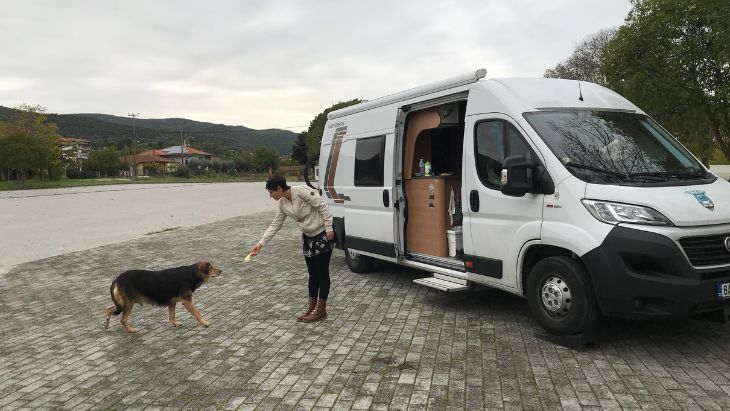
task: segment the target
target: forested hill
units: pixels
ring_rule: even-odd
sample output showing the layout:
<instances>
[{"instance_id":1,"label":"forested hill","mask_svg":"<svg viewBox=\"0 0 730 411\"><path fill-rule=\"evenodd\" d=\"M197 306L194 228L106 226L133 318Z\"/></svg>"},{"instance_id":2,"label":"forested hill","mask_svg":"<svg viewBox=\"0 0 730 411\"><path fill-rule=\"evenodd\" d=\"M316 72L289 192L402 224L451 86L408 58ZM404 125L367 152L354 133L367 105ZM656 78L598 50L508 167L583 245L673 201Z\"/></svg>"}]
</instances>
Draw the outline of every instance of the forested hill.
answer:
<instances>
[{"instance_id":1,"label":"forested hill","mask_svg":"<svg viewBox=\"0 0 730 411\"><path fill-rule=\"evenodd\" d=\"M137 140L149 147L155 146L159 148L171 145L179 145L181 141L181 134L188 144L194 147L218 152L228 150L252 149L263 146L272 148L281 154L289 154L298 135L291 131L279 129L257 130L241 126L232 126L197 121L179 118L157 119L144 119L136 118L135 123ZM94 146L114 145L119 147L131 144L133 135L132 118L102 114L83 113L81 114L47 114L48 121L58 124L60 136L67 137L81 138L91 141ZM0 121L8 119L13 109L0 106Z\"/></svg>"}]
</instances>

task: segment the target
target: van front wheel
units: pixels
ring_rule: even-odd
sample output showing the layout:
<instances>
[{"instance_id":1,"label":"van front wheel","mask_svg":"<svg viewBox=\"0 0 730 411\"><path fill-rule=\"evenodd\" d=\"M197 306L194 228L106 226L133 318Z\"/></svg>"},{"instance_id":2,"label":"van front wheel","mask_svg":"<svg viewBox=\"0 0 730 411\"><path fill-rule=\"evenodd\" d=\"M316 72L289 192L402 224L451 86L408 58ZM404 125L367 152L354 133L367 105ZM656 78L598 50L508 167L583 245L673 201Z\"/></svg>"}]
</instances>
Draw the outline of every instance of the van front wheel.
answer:
<instances>
[{"instance_id":1,"label":"van front wheel","mask_svg":"<svg viewBox=\"0 0 730 411\"><path fill-rule=\"evenodd\" d=\"M595 299L588 274L583 266L578 262L566 257L549 257L537 263L532 269L528 278L527 291L528 303L531 311L541 326L549 332L558 335L569 335L579 333L594 326L599 316L600 312Z\"/></svg>"},{"instance_id":2,"label":"van front wheel","mask_svg":"<svg viewBox=\"0 0 730 411\"><path fill-rule=\"evenodd\" d=\"M362 255L345 248L345 254L346 262L349 268L352 272L359 273L366 273L372 270L374 261L371 257Z\"/></svg>"}]
</instances>

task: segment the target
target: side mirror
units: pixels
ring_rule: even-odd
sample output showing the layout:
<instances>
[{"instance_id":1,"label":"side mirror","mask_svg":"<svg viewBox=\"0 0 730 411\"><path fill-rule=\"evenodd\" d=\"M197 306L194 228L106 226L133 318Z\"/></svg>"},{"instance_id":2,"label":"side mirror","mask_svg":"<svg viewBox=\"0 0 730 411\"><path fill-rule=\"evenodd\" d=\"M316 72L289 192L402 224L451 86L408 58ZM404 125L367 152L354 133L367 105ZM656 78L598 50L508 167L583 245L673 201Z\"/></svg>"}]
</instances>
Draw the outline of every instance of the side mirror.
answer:
<instances>
[{"instance_id":1,"label":"side mirror","mask_svg":"<svg viewBox=\"0 0 730 411\"><path fill-rule=\"evenodd\" d=\"M505 158L501 174L501 192L506 195L513 196L522 196L529 192L533 192L535 188L532 176L533 172L537 167L537 163L527 162L524 155L516 155Z\"/></svg>"}]
</instances>

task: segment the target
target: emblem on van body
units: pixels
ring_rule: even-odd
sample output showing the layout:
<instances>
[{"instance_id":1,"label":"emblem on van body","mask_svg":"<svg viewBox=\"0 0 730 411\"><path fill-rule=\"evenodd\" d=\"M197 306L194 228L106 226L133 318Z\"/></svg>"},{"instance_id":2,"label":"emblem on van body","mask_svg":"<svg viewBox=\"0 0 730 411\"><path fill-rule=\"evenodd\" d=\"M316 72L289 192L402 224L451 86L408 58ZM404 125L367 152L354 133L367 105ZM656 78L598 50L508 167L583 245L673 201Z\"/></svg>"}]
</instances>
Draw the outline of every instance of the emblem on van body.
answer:
<instances>
[{"instance_id":1,"label":"emblem on van body","mask_svg":"<svg viewBox=\"0 0 730 411\"><path fill-rule=\"evenodd\" d=\"M724 245L727 251L730 252L730 237L725 237L724 240Z\"/></svg>"},{"instance_id":2,"label":"emblem on van body","mask_svg":"<svg viewBox=\"0 0 730 411\"><path fill-rule=\"evenodd\" d=\"M705 193L705 191L693 190L689 190L691 191L684 191L687 193L693 195L702 206L712 211L714 210L714 204L710 199Z\"/></svg>"}]
</instances>

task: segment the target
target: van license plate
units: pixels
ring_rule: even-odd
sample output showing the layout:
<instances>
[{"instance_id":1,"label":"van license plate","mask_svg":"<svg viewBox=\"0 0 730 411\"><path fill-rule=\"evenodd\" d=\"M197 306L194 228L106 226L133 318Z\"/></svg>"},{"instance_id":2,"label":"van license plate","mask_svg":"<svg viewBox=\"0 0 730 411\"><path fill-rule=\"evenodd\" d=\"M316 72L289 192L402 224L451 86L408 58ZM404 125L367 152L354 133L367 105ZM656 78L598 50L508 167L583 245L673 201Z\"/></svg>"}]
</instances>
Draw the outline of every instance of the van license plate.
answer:
<instances>
[{"instance_id":1,"label":"van license plate","mask_svg":"<svg viewBox=\"0 0 730 411\"><path fill-rule=\"evenodd\" d=\"M730 298L730 283L726 283L722 284L717 284L716 288L717 292L718 299L725 299Z\"/></svg>"}]
</instances>

